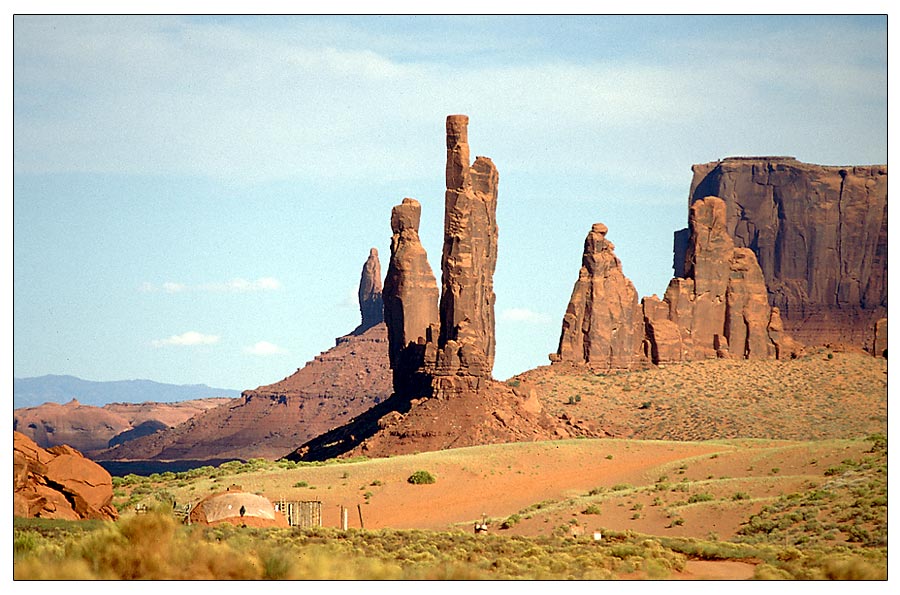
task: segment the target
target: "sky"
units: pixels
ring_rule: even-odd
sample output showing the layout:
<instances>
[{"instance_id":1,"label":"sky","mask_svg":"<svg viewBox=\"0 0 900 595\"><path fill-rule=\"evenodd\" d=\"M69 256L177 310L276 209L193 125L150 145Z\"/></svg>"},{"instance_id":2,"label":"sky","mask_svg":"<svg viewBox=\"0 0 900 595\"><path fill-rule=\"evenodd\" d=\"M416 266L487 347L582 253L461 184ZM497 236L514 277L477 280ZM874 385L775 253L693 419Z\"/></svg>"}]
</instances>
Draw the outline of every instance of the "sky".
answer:
<instances>
[{"instance_id":1,"label":"sky","mask_svg":"<svg viewBox=\"0 0 900 595\"><path fill-rule=\"evenodd\" d=\"M438 279L442 246L446 115L468 114L471 154L490 156L499 171L495 378L502 379L543 364L557 347L563 315L578 275L584 240L594 222L606 223L617 255L640 296L663 293L672 275L672 234L685 226L692 165L737 155L789 155L811 164L846 165L887 163L887 17L802 16L46 16L13 18L13 372L16 377L66 373L90 380L144 379L248 390L287 377L360 323L356 291L370 247L378 248L383 272L389 267L391 207L412 196L422 203L420 235Z\"/></svg>"}]
</instances>

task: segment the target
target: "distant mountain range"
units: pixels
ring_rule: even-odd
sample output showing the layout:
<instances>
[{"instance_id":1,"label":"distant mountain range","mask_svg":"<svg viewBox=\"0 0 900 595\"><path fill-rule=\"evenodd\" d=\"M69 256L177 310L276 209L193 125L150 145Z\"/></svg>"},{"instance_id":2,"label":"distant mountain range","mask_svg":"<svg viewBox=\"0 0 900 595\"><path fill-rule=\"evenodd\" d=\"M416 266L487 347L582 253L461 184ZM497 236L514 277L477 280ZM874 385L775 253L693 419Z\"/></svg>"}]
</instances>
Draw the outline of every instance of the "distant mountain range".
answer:
<instances>
[{"instance_id":1,"label":"distant mountain range","mask_svg":"<svg viewBox=\"0 0 900 595\"><path fill-rule=\"evenodd\" d=\"M56 403L63 404L75 399L85 405L101 407L110 403L135 403L150 402L167 403L214 397L224 397L235 398L241 396L241 390L215 388L204 385L178 385L161 383L149 380L91 381L67 375L47 375L39 377L14 378L13 409L38 406L45 403Z\"/></svg>"}]
</instances>

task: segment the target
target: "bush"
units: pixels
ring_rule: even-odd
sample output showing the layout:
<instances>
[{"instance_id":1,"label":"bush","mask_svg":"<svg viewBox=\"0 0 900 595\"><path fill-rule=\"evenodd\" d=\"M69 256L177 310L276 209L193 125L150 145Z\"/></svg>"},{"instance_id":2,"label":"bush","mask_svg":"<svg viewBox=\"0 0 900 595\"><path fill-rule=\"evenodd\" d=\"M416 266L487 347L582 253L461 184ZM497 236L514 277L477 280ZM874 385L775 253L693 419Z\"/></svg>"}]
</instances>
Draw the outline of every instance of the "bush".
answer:
<instances>
[{"instance_id":1,"label":"bush","mask_svg":"<svg viewBox=\"0 0 900 595\"><path fill-rule=\"evenodd\" d=\"M699 493L693 494L688 498L688 503L690 504L702 502L710 501L714 500L714 496L708 493Z\"/></svg>"},{"instance_id":2,"label":"bush","mask_svg":"<svg viewBox=\"0 0 900 595\"><path fill-rule=\"evenodd\" d=\"M431 484L435 483L436 479L432 474L427 471L419 470L414 473L407 479L408 483L415 484Z\"/></svg>"},{"instance_id":3,"label":"bush","mask_svg":"<svg viewBox=\"0 0 900 595\"><path fill-rule=\"evenodd\" d=\"M597 515L601 514L601 508L596 504L591 504L585 508L582 512L582 514L589 515Z\"/></svg>"}]
</instances>

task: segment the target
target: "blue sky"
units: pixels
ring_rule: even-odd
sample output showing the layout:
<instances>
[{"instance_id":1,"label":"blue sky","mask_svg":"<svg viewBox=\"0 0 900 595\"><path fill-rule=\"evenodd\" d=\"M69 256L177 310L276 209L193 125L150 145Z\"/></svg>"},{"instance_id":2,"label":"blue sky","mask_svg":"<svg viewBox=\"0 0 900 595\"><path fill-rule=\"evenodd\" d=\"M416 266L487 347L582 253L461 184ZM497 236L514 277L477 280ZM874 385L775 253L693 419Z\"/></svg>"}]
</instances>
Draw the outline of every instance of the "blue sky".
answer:
<instances>
[{"instance_id":1,"label":"blue sky","mask_svg":"<svg viewBox=\"0 0 900 595\"><path fill-rule=\"evenodd\" d=\"M244 389L281 380L359 324L355 290L370 246L380 249L383 271L389 263L390 209L408 195L423 203L421 234L432 266L439 276L443 213L446 114L468 113L471 154L490 156L499 169L499 258L495 279L497 326L495 377L502 379L539 365L556 349L562 317L578 272L584 238L594 222L605 222L624 269L641 296L663 293L670 277L672 233L686 225L691 165L734 155L792 155L805 162L835 165L887 163L887 34L885 17L585 17L184 17L30 17L14 19L14 271L14 375L71 374L93 380L139 378Z\"/></svg>"}]
</instances>

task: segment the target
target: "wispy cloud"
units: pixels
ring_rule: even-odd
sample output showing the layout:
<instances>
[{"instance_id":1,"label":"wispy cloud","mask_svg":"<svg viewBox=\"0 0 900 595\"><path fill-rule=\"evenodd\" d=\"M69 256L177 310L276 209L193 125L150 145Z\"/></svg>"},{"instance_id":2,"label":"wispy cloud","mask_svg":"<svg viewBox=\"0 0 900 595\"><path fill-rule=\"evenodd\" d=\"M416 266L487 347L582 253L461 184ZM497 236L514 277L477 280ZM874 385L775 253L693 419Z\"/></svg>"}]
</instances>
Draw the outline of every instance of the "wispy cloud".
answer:
<instances>
[{"instance_id":1,"label":"wispy cloud","mask_svg":"<svg viewBox=\"0 0 900 595\"><path fill-rule=\"evenodd\" d=\"M403 29L384 30L370 50L365 21L328 21L342 35L303 37L321 23L306 18L259 36L237 21L213 22L181 18L108 19L93 17L44 18L17 21L15 33L15 171L65 171L176 172L249 182L293 176L383 178L392 174L427 175L432 169L430 139L440 134L445 113L469 113L478 118L478 132L492 144L475 141L506 167L505 172L533 170L535 158L545 167L598 174L655 158L660 176L670 167L682 172L681 154L695 155L715 137L721 145L702 151L712 159L733 148L771 152L773 129L794 141L783 150L811 153L838 119L843 128L863 130L865 142L843 148L865 162L886 148L880 139L886 116L885 36L842 20L819 24L803 35L804 20L789 27L779 20L737 21L686 40L663 34L654 53L625 56L618 51L545 54L528 63L495 61L468 63L464 70L430 52L411 60L400 48L410 37ZM752 22L759 27L744 48L732 39L736 26ZM521 38L501 35L495 25L489 44L511 51ZM741 128L720 115L724 108L741 111ZM605 21L581 20L596 35ZM743 138L741 148L728 143L731 138ZM370 97L386 97L389 101L371 103ZM65 89L65 101L51 95ZM351 153L354 167L345 167Z\"/></svg>"},{"instance_id":2,"label":"wispy cloud","mask_svg":"<svg viewBox=\"0 0 900 595\"><path fill-rule=\"evenodd\" d=\"M195 331L188 331L180 335L173 335L165 339L154 340L150 343L155 347L174 346L186 346L207 345L217 343L220 339L220 335L211 335L205 334Z\"/></svg>"},{"instance_id":3,"label":"wispy cloud","mask_svg":"<svg viewBox=\"0 0 900 595\"><path fill-rule=\"evenodd\" d=\"M500 319L505 321L531 323L536 324L543 324L552 322L552 317L547 314L536 312L527 308L506 308L500 312Z\"/></svg>"},{"instance_id":4,"label":"wispy cloud","mask_svg":"<svg viewBox=\"0 0 900 595\"><path fill-rule=\"evenodd\" d=\"M244 348L244 353L261 356L279 355L287 353L287 351L277 345L267 341L259 341L253 345Z\"/></svg>"},{"instance_id":5,"label":"wispy cloud","mask_svg":"<svg viewBox=\"0 0 900 595\"><path fill-rule=\"evenodd\" d=\"M282 286L281 282L273 277L262 277L254 280L250 280L242 278L237 278L222 282L207 283L192 285L176 282L167 281L158 285L148 282L142 283L139 287L140 292L151 292L162 291L166 293L178 293L191 291L212 292L221 292L242 293L280 290Z\"/></svg>"}]
</instances>

